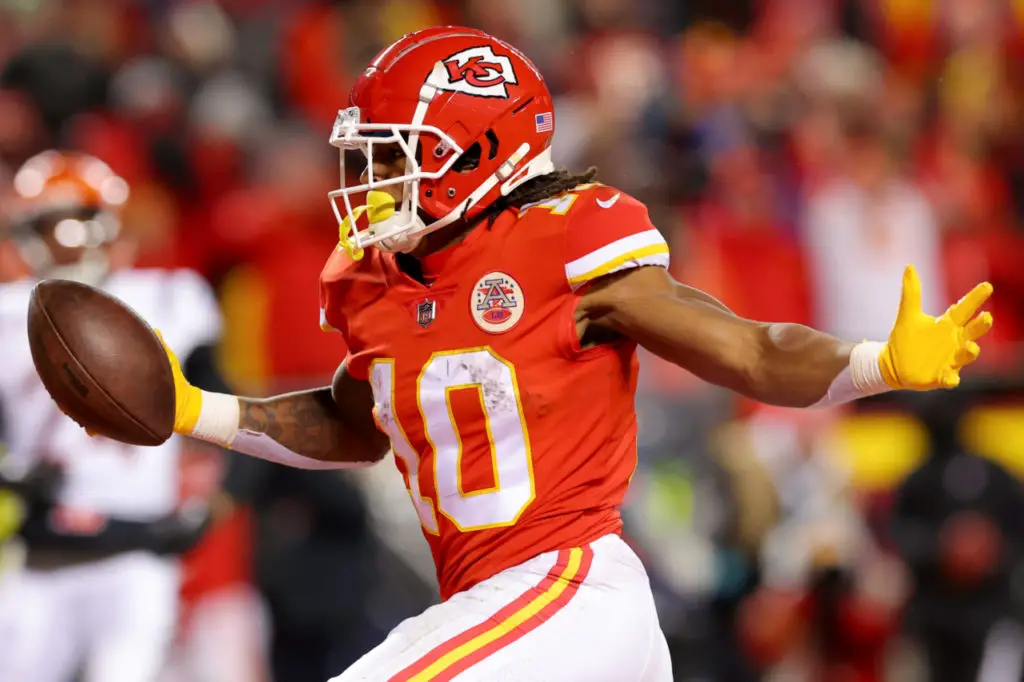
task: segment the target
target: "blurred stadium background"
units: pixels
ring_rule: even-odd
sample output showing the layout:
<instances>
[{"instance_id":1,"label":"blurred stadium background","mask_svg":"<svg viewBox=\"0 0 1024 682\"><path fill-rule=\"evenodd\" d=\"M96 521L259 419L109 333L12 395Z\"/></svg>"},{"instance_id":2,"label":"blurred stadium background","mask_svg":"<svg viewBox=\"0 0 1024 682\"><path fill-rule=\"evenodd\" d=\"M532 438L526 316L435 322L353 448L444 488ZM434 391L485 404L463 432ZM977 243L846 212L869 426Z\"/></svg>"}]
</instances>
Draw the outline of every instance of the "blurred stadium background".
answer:
<instances>
[{"instance_id":1,"label":"blurred stadium background","mask_svg":"<svg viewBox=\"0 0 1024 682\"><path fill-rule=\"evenodd\" d=\"M925 286L924 304L935 313L980 279L993 281L995 328L961 391L922 399L891 395L840 413L772 410L715 390L648 357L642 374L640 463L626 513L628 535L651 571L679 680L935 681L1024 680L1024 405L1024 1L997 0L0 0L0 203L11 191L11 175L26 158L52 146L82 150L106 160L132 187L124 223L146 267L194 267L216 287L226 323L218 353L221 368L237 392L262 395L326 382L344 353L338 337L320 333L316 276L338 237L325 194L338 180L327 132L354 76L379 49L409 30L456 22L482 28L517 45L537 62L556 95L555 161L573 168L598 165L601 180L641 197L672 244L674 276L716 295L744 317L808 323L849 339L885 338L894 314L903 264L916 262ZM357 474L295 472L269 465L245 472L229 492L245 504L187 558L181 623L167 682L322 682L436 597L430 560L398 475L388 464ZM198 450L187 462L197 480L221 477L228 463ZM0 227L0 280L25 274Z\"/></svg>"}]
</instances>

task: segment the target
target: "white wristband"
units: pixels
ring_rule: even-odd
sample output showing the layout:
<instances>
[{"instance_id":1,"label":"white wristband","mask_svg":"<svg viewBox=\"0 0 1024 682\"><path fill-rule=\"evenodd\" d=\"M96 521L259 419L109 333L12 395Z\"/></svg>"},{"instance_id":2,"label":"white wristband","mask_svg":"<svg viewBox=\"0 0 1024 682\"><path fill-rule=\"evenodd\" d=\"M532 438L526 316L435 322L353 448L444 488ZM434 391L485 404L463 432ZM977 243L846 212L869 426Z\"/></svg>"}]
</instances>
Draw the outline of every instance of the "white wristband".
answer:
<instances>
[{"instance_id":1,"label":"white wristband","mask_svg":"<svg viewBox=\"0 0 1024 682\"><path fill-rule=\"evenodd\" d=\"M190 435L195 438L209 442L226 448L230 448L238 432L240 416L240 407L238 397L231 395L202 391L202 399L199 417Z\"/></svg>"},{"instance_id":2,"label":"white wristband","mask_svg":"<svg viewBox=\"0 0 1024 682\"><path fill-rule=\"evenodd\" d=\"M891 390L882 375L879 361L879 357L886 344L877 342L863 342L854 347L851 352L849 364L831 383L827 392L812 408L830 407Z\"/></svg>"},{"instance_id":3,"label":"white wristband","mask_svg":"<svg viewBox=\"0 0 1024 682\"><path fill-rule=\"evenodd\" d=\"M891 390L881 373L880 357L885 347L885 343L865 341L855 346L850 355L850 367L853 383L857 390L865 396L877 394Z\"/></svg>"}]
</instances>

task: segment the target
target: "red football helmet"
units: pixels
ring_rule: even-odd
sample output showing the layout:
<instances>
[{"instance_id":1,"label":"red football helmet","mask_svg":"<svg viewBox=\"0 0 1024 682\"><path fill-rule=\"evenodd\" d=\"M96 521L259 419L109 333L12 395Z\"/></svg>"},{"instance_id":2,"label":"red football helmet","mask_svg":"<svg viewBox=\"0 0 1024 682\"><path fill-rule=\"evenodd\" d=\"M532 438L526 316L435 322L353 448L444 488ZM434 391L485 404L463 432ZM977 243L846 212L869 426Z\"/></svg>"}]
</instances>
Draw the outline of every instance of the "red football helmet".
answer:
<instances>
[{"instance_id":1,"label":"red football helmet","mask_svg":"<svg viewBox=\"0 0 1024 682\"><path fill-rule=\"evenodd\" d=\"M373 244L390 251L410 251L421 237L460 218L470 219L529 179L553 171L550 146L554 130L552 98L538 69L518 49L481 31L462 27L436 27L408 34L381 52L356 82L350 96L350 107L339 112L329 141L341 150L341 188L329 193L338 222L348 226L348 234L342 233L342 245L352 253ZM358 228L351 195L395 185L402 186L402 198L392 217ZM405 157L405 172L401 177L379 180L372 175L375 145L398 145ZM345 150L362 150L369 168L365 182L346 187Z\"/></svg>"}]
</instances>

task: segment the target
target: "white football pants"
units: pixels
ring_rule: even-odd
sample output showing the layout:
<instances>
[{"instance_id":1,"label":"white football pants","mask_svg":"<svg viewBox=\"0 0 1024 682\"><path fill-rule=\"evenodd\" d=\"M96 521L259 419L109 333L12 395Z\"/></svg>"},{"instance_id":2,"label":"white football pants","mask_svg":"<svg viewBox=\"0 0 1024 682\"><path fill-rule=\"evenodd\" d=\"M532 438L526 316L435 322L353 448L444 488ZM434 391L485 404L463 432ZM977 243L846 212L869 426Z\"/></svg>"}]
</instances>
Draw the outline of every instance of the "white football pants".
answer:
<instances>
[{"instance_id":1,"label":"white football pants","mask_svg":"<svg viewBox=\"0 0 1024 682\"><path fill-rule=\"evenodd\" d=\"M398 625L385 640L332 682L416 682L453 680L462 682L672 682L672 673L667 644L659 625L648 577L638 557L619 536L609 535L585 547L547 553L502 572Z\"/></svg>"}]
</instances>

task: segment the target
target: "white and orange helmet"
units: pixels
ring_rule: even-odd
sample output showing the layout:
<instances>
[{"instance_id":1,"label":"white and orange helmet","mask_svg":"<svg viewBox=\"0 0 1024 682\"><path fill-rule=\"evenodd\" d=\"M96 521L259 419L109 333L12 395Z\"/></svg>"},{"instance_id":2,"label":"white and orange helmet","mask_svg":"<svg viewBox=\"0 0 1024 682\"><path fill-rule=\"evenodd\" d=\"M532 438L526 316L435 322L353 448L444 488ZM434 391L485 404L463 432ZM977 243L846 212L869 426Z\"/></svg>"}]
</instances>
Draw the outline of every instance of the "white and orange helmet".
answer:
<instances>
[{"instance_id":1,"label":"white and orange helmet","mask_svg":"<svg viewBox=\"0 0 1024 682\"><path fill-rule=\"evenodd\" d=\"M121 229L121 210L128 198L128 184L104 162L92 156L75 152L51 150L34 156L24 163L13 177L13 199L8 211L13 239L26 263L36 275L72 279L89 282L103 278L107 269L105 247L117 238Z\"/></svg>"}]
</instances>

